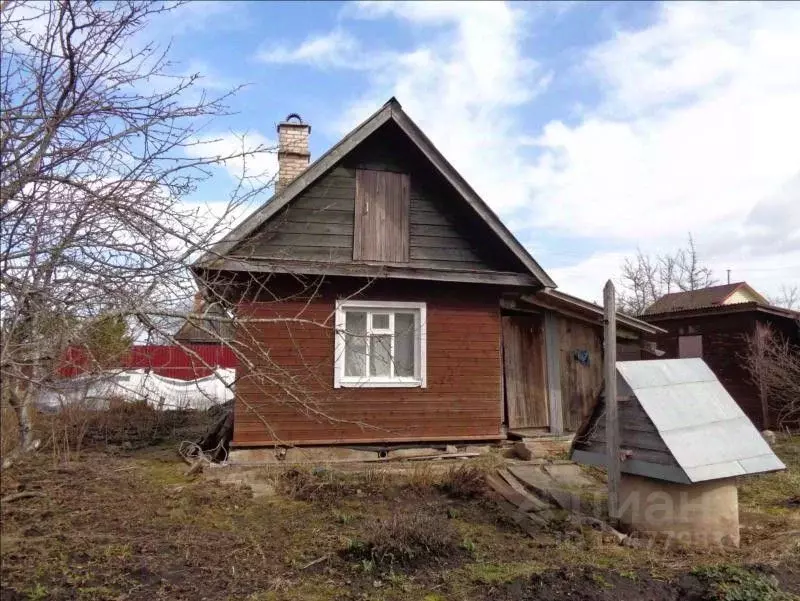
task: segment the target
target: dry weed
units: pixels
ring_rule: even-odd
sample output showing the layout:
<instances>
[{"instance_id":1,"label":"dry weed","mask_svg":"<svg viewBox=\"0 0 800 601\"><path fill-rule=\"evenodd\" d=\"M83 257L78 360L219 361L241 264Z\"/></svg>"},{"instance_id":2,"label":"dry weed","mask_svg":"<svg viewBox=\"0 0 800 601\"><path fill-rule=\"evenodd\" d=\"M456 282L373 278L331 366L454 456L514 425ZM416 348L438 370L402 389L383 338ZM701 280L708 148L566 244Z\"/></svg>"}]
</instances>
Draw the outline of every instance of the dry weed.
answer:
<instances>
[{"instance_id":1,"label":"dry weed","mask_svg":"<svg viewBox=\"0 0 800 601\"><path fill-rule=\"evenodd\" d=\"M365 541L350 541L345 551L346 555L358 559L372 561L381 566L403 565L408 566L422 561L439 560L452 556L460 552L457 534L451 522L443 516L436 516L423 512L417 512L395 514L388 518L374 521L369 530L370 534Z\"/></svg>"},{"instance_id":2,"label":"dry weed","mask_svg":"<svg viewBox=\"0 0 800 601\"><path fill-rule=\"evenodd\" d=\"M471 465L459 465L451 468L445 473L439 485L442 491L451 497L456 498L467 499L482 496L486 489L486 474L484 470L479 467Z\"/></svg>"}]
</instances>

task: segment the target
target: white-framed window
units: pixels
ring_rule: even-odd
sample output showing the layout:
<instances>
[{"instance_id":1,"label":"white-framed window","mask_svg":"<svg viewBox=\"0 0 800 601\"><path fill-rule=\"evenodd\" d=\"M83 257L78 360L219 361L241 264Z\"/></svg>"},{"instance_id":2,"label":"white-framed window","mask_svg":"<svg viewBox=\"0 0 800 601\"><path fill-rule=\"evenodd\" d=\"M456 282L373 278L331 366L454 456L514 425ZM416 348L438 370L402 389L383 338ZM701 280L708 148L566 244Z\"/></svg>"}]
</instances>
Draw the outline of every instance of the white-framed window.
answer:
<instances>
[{"instance_id":1,"label":"white-framed window","mask_svg":"<svg viewBox=\"0 0 800 601\"><path fill-rule=\"evenodd\" d=\"M426 387L426 303L379 301L338 300L336 304L335 326L336 330L334 378L334 387Z\"/></svg>"}]
</instances>

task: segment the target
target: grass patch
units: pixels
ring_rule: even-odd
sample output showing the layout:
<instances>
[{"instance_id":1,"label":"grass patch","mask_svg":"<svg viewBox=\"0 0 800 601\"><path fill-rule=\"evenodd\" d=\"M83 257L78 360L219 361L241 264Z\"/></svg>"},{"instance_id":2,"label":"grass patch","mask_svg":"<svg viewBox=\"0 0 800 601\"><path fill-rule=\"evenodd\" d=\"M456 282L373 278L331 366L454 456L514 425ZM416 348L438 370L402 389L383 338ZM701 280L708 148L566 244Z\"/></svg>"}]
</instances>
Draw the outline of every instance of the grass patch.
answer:
<instances>
[{"instance_id":1,"label":"grass patch","mask_svg":"<svg viewBox=\"0 0 800 601\"><path fill-rule=\"evenodd\" d=\"M494 585L508 583L521 578L527 578L535 574L543 573L545 566L537 561L526 561L524 562L492 563L477 563L466 566L465 570L468 577L472 582L489 585Z\"/></svg>"},{"instance_id":2,"label":"grass patch","mask_svg":"<svg viewBox=\"0 0 800 601\"><path fill-rule=\"evenodd\" d=\"M800 436L779 436L773 448L775 452L787 466L788 470L743 478L739 482L739 497L740 503L748 508L765 510L770 513L783 514L793 509L791 500L796 499L800 491Z\"/></svg>"},{"instance_id":3,"label":"grass patch","mask_svg":"<svg viewBox=\"0 0 800 601\"><path fill-rule=\"evenodd\" d=\"M773 577L737 566L731 565L715 566L695 569L692 573L700 579L707 587L711 599L722 601L791 601L793 597L780 590L777 579Z\"/></svg>"}]
</instances>

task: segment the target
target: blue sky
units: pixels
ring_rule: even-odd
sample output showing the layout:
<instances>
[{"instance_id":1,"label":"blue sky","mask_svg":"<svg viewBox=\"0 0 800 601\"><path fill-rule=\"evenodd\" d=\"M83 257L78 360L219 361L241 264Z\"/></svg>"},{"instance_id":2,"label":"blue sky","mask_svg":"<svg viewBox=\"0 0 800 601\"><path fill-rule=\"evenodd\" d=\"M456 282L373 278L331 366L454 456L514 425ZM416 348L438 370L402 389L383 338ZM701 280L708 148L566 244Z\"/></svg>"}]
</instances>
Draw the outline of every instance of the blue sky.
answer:
<instances>
[{"instance_id":1,"label":"blue sky","mask_svg":"<svg viewBox=\"0 0 800 601\"><path fill-rule=\"evenodd\" d=\"M311 151L317 157L393 95L528 248L563 290L597 301L605 278L617 276L621 259L639 249L653 253L674 249L691 230L703 255L721 278L732 268L734 280L746 280L769 295L782 285L800 284L800 25L800 7L792 3L490 3L194 2L152 26L153 35L171 42L177 72L199 72L211 94L248 83L229 103L235 114L210 124L206 135L224 141L245 133L254 142L274 143L276 123L293 111L312 124ZM222 168L196 195L195 200L220 200L232 181Z\"/></svg>"}]
</instances>

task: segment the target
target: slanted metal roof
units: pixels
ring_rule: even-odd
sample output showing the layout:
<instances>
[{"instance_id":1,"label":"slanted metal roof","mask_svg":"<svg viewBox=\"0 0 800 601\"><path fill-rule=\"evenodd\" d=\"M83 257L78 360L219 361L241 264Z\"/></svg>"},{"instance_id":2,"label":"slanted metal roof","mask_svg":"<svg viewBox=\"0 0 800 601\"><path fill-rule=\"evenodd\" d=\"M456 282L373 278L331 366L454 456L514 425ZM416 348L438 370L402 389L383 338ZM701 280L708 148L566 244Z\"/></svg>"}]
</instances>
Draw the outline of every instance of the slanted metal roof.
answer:
<instances>
[{"instance_id":1,"label":"slanted metal roof","mask_svg":"<svg viewBox=\"0 0 800 601\"><path fill-rule=\"evenodd\" d=\"M628 384L680 467L691 483L784 469L784 465L748 418L701 358L618 362L617 373Z\"/></svg>"}]
</instances>

